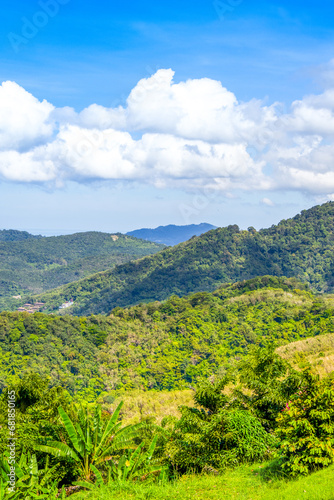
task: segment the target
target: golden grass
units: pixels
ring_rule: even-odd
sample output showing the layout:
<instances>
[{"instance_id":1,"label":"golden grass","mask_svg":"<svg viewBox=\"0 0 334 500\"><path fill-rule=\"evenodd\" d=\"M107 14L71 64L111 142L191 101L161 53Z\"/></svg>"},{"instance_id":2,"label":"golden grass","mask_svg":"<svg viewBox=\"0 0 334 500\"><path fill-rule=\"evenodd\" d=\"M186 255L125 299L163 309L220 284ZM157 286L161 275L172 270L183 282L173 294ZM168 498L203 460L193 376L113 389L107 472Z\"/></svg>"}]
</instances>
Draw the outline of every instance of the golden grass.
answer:
<instances>
[{"instance_id":1,"label":"golden grass","mask_svg":"<svg viewBox=\"0 0 334 500\"><path fill-rule=\"evenodd\" d=\"M334 371L334 334L326 334L291 343L287 345L279 347L276 352L283 358L289 361L296 368L302 368L309 363L313 368L316 373L323 377L327 376Z\"/></svg>"},{"instance_id":2,"label":"golden grass","mask_svg":"<svg viewBox=\"0 0 334 500\"><path fill-rule=\"evenodd\" d=\"M108 405L108 409L114 410L118 404L122 401L124 402L121 413L125 425L136 423L147 417L156 417L156 423L160 424L163 418L170 415L180 418L181 414L177 408L181 405L193 406L193 398L194 392L191 390L165 391L148 391L134 390L119 395L115 400L112 405Z\"/></svg>"},{"instance_id":3,"label":"golden grass","mask_svg":"<svg viewBox=\"0 0 334 500\"><path fill-rule=\"evenodd\" d=\"M281 302L285 304L287 303L291 306L301 306L310 307L312 303L312 299L305 295L297 295L294 293L281 290L268 290L258 290L238 296L229 298L226 302L231 304L240 302L246 305L250 304L254 305L260 302Z\"/></svg>"}]
</instances>

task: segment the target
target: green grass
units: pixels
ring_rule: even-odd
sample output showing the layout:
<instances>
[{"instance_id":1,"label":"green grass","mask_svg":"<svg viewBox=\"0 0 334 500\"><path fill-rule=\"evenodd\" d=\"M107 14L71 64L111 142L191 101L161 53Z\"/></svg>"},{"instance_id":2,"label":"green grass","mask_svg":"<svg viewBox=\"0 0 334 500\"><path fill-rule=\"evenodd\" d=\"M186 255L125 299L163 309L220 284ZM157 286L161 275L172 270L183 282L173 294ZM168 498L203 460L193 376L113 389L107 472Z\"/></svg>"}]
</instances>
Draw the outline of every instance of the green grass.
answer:
<instances>
[{"instance_id":1,"label":"green grass","mask_svg":"<svg viewBox=\"0 0 334 500\"><path fill-rule=\"evenodd\" d=\"M132 499L145 500L253 500L334 500L334 466L317 472L307 477L301 477L295 480L274 479L274 476L269 474L265 464L242 466L218 476L209 475L203 476L184 476L176 482L158 485L136 485L131 483L105 488L98 492L74 494L73 499L102 500L128 500Z\"/></svg>"}]
</instances>

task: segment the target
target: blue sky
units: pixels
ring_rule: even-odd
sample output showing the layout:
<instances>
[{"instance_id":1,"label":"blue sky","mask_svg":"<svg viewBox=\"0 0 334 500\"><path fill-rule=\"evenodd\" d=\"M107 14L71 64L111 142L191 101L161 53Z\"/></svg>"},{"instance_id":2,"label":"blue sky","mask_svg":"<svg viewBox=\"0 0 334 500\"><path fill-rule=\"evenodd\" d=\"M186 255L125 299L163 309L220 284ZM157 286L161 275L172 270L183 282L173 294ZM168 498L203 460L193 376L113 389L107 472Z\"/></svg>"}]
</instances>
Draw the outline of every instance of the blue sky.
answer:
<instances>
[{"instance_id":1,"label":"blue sky","mask_svg":"<svg viewBox=\"0 0 334 500\"><path fill-rule=\"evenodd\" d=\"M217 156L209 174L199 161L189 174L189 165L165 176L160 172L168 170L167 159L154 159L163 165L157 175L149 150L145 152L149 159L131 176L128 171L110 175L106 171L94 173L92 165L76 165L75 174L65 175L72 166L55 165L52 175L25 175L15 164L15 160L25 168L28 153L40 160L41 152L35 149L46 142L44 131L16 145L11 136L4 147L5 156L0 161L0 228L18 228L46 234L58 234L85 230L122 231L171 223L179 224L209 222L219 226L237 222L241 227L264 227L333 197L332 170L330 158L333 139L331 130L322 130L321 121L332 114L331 99L323 97L318 119L319 128L311 131L305 117L319 111L319 105L307 101L296 117L290 103L310 95L326 95L333 87L331 60L334 56L333 4L329 2L275 2L223 0L215 4L211 1L111 2L74 0L2 1L0 44L1 54L0 81L12 81L39 101L45 100L56 108L73 107L71 118L67 123L62 113L59 127L75 124L86 130L103 126L96 116L79 124L76 114L95 103L106 109L127 108L127 97L142 79L149 81L159 70L171 68L175 72L172 90L181 82L200 81L207 100L211 90L204 85L206 78L220 83L242 104L261 99L261 113L276 102L280 103L274 119L278 122L283 114L285 139L267 156L270 141L259 152L258 139L242 136L235 156L249 166L235 175L236 163L222 166L222 175L217 175ZM183 149L206 144L227 144L227 138L207 137L206 131L181 131L179 126L164 128L155 115L149 123L145 123L145 106L150 109L149 94L140 109L133 111L137 118L121 127L137 142L145 133L159 134L159 140L174 138L163 149L174 151L174 142L182 136ZM269 118L255 117L256 111L248 104L245 117L253 120L254 126L266 130ZM312 161L320 161L319 172L326 176L317 187L309 176ZM57 125L50 132L47 141L59 136ZM245 141L250 159L240 153ZM295 133L294 144L288 144L288 136ZM219 149L220 158L227 158L226 150ZM232 120L245 110L236 108ZM207 194L213 181L218 188ZM9 162L8 150L17 152ZM3 118L2 128L1 133L6 133L6 124ZM158 95L156 107L165 94ZM235 145L236 139L232 138L228 146ZM51 159L49 151L43 165ZM156 182L150 184L150 177L156 177ZM245 120L237 130L244 130ZM111 169L116 160L110 157ZM9 99L7 90L2 100ZM29 106L20 112L29 113ZM107 128L118 129L114 123ZM18 123L18 135L22 132Z\"/></svg>"}]
</instances>

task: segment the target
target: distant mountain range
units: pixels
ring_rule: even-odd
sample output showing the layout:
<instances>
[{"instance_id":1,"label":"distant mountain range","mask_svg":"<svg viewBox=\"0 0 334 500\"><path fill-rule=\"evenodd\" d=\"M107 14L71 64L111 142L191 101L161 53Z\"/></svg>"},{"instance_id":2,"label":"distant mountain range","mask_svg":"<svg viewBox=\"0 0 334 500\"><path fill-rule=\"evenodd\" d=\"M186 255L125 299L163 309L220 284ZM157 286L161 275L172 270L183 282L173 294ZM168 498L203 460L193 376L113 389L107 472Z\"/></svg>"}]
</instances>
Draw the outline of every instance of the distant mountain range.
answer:
<instances>
[{"instance_id":1,"label":"distant mountain range","mask_svg":"<svg viewBox=\"0 0 334 500\"><path fill-rule=\"evenodd\" d=\"M181 226L175 225L160 226L154 229L144 228L128 232L126 234L134 237L169 246L173 246L188 240L194 236L199 236L204 233L217 227L207 223L203 223L199 224L185 225Z\"/></svg>"},{"instance_id":2,"label":"distant mountain range","mask_svg":"<svg viewBox=\"0 0 334 500\"><path fill-rule=\"evenodd\" d=\"M67 300L74 299L74 304L70 309L73 314L81 315L103 313L108 313L117 306L130 306L141 302L162 301L174 294L182 296L192 292L205 291L212 291L223 283L231 283L265 275L295 277L310 285L316 291L334 291L334 201L302 212L291 219L282 221L277 225L258 231L251 227L245 231L234 225L210 231L202 235L138 260L117 266L113 269L86 278L40 295L34 298L46 303L48 312L57 311L59 306Z\"/></svg>"}]
</instances>

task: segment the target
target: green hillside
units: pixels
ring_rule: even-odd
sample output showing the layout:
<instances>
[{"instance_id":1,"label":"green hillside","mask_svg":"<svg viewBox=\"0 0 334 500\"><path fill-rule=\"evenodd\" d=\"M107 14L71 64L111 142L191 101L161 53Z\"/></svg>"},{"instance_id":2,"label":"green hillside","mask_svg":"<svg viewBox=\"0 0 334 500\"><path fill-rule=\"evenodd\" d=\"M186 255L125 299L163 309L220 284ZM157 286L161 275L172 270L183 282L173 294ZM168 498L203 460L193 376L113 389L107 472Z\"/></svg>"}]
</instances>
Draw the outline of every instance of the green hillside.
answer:
<instances>
[{"instance_id":1,"label":"green hillside","mask_svg":"<svg viewBox=\"0 0 334 500\"><path fill-rule=\"evenodd\" d=\"M253 227L243 232L235 225L210 231L201 236L193 238L172 248L165 249L155 255L116 267L115 269L98 274L41 295L37 298L47 303L48 311L56 311L61 303L73 298L74 304L70 312L79 315L107 313L115 307L133 305L137 303L167 299L172 293L181 296L198 291L212 291L223 283L235 282L259 276L268 275L295 277L309 284L315 291L332 291L334 286L334 203L330 202L305 211L291 219L282 221L277 225L257 232Z\"/></svg>"},{"instance_id":2,"label":"green hillside","mask_svg":"<svg viewBox=\"0 0 334 500\"><path fill-rule=\"evenodd\" d=\"M39 235L33 235L25 231L22 231L10 229L11 230L0 230L0 242L14 241L18 241L30 239L38 239L43 237Z\"/></svg>"},{"instance_id":3,"label":"green hillside","mask_svg":"<svg viewBox=\"0 0 334 500\"><path fill-rule=\"evenodd\" d=\"M183 389L199 380L219 372L239 356L243 355L250 345L285 344L289 342L334 332L334 299L330 296L316 297L295 279L265 277L231 285L225 285L212 293L197 293L184 298L173 297L162 303L156 302L127 309L116 308L110 316L78 317L6 312L0 313L0 379L3 388L11 377L15 379L29 369L51 377L52 384L61 383L71 391L93 399L99 394L107 395L113 391L124 389Z\"/></svg>"},{"instance_id":4,"label":"green hillside","mask_svg":"<svg viewBox=\"0 0 334 500\"><path fill-rule=\"evenodd\" d=\"M37 238L31 238L0 242L0 310L9 305L18 306L17 301L7 301L11 296L16 295L36 294L82 278L97 272L114 267L114 266L158 251L164 246L120 234L111 235L106 233L94 232L87 232L64 236Z\"/></svg>"},{"instance_id":5,"label":"green hillside","mask_svg":"<svg viewBox=\"0 0 334 500\"><path fill-rule=\"evenodd\" d=\"M70 494L75 498L144 498L171 499L188 498L286 498L332 499L331 477L334 458L334 384L328 364L321 380L306 367L310 359L314 372L334 349L334 295L312 293L307 286L293 278L265 276L229 285L223 285L213 292L200 292L181 298L173 296L166 301L114 309L111 314L85 317L9 312L0 312L0 453L0 478L7 482L8 410L15 393L15 451L20 458L19 471L26 473L17 483L18 498L40 497L56 500L63 485L62 498ZM77 479L86 480L87 490L77 490ZM95 461L91 443L100 454ZM299 370L294 370L285 359L290 360ZM95 473L85 472L85 463Z\"/></svg>"}]
</instances>

